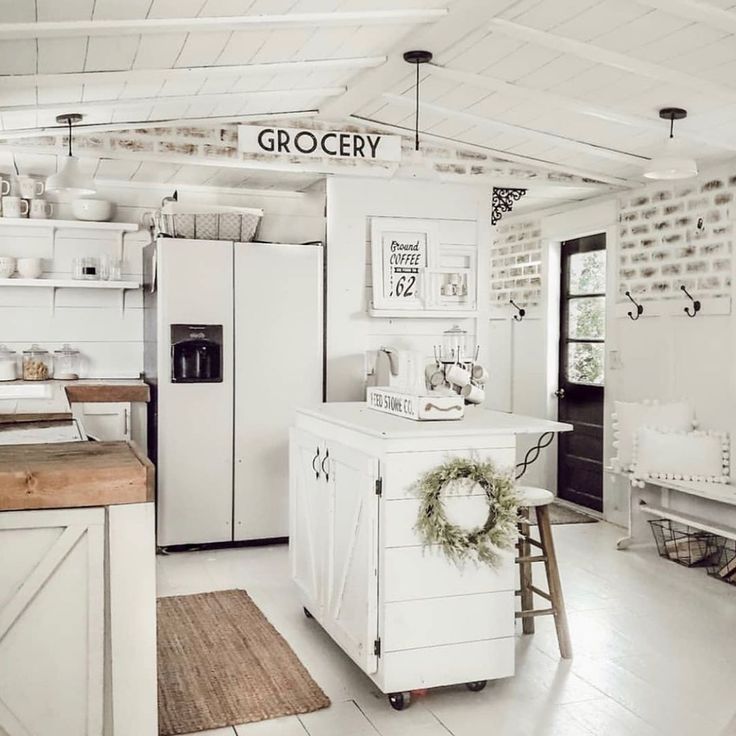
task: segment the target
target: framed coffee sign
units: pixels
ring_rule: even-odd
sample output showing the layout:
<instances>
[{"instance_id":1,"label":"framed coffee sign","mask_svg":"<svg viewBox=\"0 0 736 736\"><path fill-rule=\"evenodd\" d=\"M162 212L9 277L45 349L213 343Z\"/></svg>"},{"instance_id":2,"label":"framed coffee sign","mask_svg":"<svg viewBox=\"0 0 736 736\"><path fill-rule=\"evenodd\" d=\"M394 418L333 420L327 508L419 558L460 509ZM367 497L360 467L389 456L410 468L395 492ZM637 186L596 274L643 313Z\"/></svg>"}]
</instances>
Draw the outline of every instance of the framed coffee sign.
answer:
<instances>
[{"instance_id":1,"label":"framed coffee sign","mask_svg":"<svg viewBox=\"0 0 736 736\"><path fill-rule=\"evenodd\" d=\"M238 130L238 150L245 153L314 157L329 159L335 158L387 162L399 162L401 158L401 136L343 131L330 131L269 126L239 125Z\"/></svg>"},{"instance_id":2,"label":"framed coffee sign","mask_svg":"<svg viewBox=\"0 0 736 736\"><path fill-rule=\"evenodd\" d=\"M436 222L411 218L388 218L374 217L371 223L371 236L373 303L373 310L415 310L424 308L424 281L427 270L435 265L438 245L438 232Z\"/></svg>"}]
</instances>

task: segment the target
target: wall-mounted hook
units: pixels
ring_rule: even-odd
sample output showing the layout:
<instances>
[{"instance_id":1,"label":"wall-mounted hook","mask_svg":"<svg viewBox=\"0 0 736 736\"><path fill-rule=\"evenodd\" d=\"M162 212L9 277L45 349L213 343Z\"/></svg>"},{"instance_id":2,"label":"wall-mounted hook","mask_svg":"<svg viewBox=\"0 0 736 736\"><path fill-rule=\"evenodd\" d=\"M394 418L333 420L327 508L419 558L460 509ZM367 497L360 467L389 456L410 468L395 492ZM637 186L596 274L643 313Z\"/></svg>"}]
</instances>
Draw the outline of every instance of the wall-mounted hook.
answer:
<instances>
[{"instance_id":1,"label":"wall-mounted hook","mask_svg":"<svg viewBox=\"0 0 736 736\"><path fill-rule=\"evenodd\" d=\"M696 229L700 231L704 230L704 222L702 216L697 219Z\"/></svg>"},{"instance_id":2,"label":"wall-mounted hook","mask_svg":"<svg viewBox=\"0 0 736 736\"><path fill-rule=\"evenodd\" d=\"M513 316L513 320L520 322L524 318L526 314L526 310L524 308L520 307L510 298L510 304L518 310L518 313Z\"/></svg>"},{"instance_id":3,"label":"wall-mounted hook","mask_svg":"<svg viewBox=\"0 0 736 736\"><path fill-rule=\"evenodd\" d=\"M643 305L637 303L631 295L629 291L625 291L625 296L627 296L634 306L636 314L629 310L628 314L629 318L636 322L642 314L644 310Z\"/></svg>"},{"instance_id":4,"label":"wall-mounted hook","mask_svg":"<svg viewBox=\"0 0 736 736\"><path fill-rule=\"evenodd\" d=\"M694 318L701 309L701 302L693 298L688 291L685 286L686 285L681 285L681 289L685 294L692 302L692 312L689 307L685 307L684 311L689 317Z\"/></svg>"}]
</instances>

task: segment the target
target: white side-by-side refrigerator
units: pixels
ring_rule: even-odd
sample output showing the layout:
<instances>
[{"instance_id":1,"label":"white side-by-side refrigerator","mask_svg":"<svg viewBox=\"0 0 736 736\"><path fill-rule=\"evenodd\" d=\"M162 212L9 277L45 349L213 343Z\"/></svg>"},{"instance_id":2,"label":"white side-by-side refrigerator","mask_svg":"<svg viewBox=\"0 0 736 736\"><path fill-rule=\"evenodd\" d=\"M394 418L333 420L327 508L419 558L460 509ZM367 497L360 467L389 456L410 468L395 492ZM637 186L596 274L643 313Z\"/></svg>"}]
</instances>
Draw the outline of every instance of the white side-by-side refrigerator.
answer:
<instances>
[{"instance_id":1,"label":"white side-by-side refrigerator","mask_svg":"<svg viewBox=\"0 0 736 736\"><path fill-rule=\"evenodd\" d=\"M152 388L149 428L149 451L157 466L157 544L163 547L280 538L288 535L288 432L295 408L321 403L323 390L323 249L321 245L286 245L160 238L144 250L145 375Z\"/></svg>"}]
</instances>

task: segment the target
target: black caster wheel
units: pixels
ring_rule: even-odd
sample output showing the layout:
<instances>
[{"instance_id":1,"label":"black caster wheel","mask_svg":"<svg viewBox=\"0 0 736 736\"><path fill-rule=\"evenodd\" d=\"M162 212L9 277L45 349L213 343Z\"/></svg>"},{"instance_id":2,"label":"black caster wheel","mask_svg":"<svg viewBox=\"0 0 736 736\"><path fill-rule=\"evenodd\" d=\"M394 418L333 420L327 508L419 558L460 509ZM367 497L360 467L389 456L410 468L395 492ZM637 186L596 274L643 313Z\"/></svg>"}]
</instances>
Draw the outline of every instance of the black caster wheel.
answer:
<instances>
[{"instance_id":1,"label":"black caster wheel","mask_svg":"<svg viewBox=\"0 0 736 736\"><path fill-rule=\"evenodd\" d=\"M487 680L477 681L466 683L466 688L472 692L479 692L483 690L487 684Z\"/></svg>"},{"instance_id":2,"label":"black caster wheel","mask_svg":"<svg viewBox=\"0 0 736 736\"><path fill-rule=\"evenodd\" d=\"M398 711L408 708L411 702L411 694L408 692L398 692L389 694L388 697L391 707Z\"/></svg>"},{"instance_id":3,"label":"black caster wheel","mask_svg":"<svg viewBox=\"0 0 736 736\"><path fill-rule=\"evenodd\" d=\"M305 607L303 607L303 611L306 618L311 619L313 619L313 616L309 610Z\"/></svg>"}]
</instances>

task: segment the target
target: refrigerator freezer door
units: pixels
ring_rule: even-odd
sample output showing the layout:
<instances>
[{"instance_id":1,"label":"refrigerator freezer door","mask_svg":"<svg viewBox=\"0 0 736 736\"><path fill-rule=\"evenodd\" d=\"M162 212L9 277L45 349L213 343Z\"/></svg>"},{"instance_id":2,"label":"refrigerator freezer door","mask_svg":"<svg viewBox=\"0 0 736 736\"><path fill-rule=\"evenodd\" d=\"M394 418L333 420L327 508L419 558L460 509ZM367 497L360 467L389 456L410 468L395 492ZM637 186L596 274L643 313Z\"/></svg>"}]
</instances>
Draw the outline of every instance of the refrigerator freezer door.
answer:
<instances>
[{"instance_id":1,"label":"refrigerator freezer door","mask_svg":"<svg viewBox=\"0 0 736 736\"><path fill-rule=\"evenodd\" d=\"M283 537L288 536L288 439L295 408L319 404L322 399L323 314L322 293L322 248L318 246L235 244L235 342L236 348L235 401L234 538L239 541Z\"/></svg>"},{"instance_id":2,"label":"refrigerator freezer door","mask_svg":"<svg viewBox=\"0 0 736 736\"><path fill-rule=\"evenodd\" d=\"M221 241L191 241L179 239L161 239L158 243L158 454L157 543L161 546L232 541L233 322L233 243ZM172 325L222 326L222 382L172 382Z\"/></svg>"}]
</instances>

